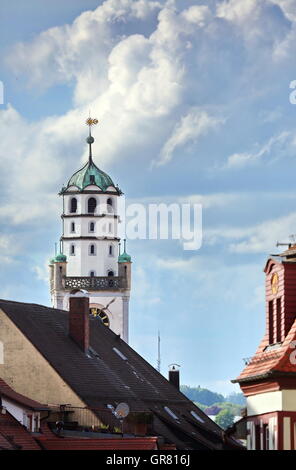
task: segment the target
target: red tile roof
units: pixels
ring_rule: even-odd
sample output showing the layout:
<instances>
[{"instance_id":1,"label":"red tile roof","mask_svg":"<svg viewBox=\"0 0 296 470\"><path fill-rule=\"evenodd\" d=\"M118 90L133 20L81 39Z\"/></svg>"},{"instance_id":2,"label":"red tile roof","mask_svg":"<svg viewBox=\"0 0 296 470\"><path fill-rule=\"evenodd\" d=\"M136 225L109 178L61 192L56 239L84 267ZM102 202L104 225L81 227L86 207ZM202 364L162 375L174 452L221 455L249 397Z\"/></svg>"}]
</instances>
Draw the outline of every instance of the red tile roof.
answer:
<instances>
[{"instance_id":1,"label":"red tile roof","mask_svg":"<svg viewBox=\"0 0 296 470\"><path fill-rule=\"evenodd\" d=\"M296 364L292 364L290 357L293 352L296 348L291 347L291 342L296 340L296 318L289 332L281 346L275 349L266 349L269 344L267 333L264 337L255 354L236 380L238 382L255 380L256 377L267 374L286 373L296 373Z\"/></svg>"},{"instance_id":2,"label":"red tile roof","mask_svg":"<svg viewBox=\"0 0 296 470\"><path fill-rule=\"evenodd\" d=\"M56 437L52 438L44 437L40 437L38 440L41 446L46 450L158 450L157 441L157 437L113 438L102 438L98 439L90 438L82 438Z\"/></svg>"},{"instance_id":3,"label":"red tile roof","mask_svg":"<svg viewBox=\"0 0 296 470\"><path fill-rule=\"evenodd\" d=\"M33 410L48 410L49 408L44 405L41 404L36 401L26 397L18 393L11 388L4 380L0 378L0 398L1 396L5 397L26 407Z\"/></svg>"},{"instance_id":4,"label":"red tile roof","mask_svg":"<svg viewBox=\"0 0 296 470\"><path fill-rule=\"evenodd\" d=\"M0 413L0 449L2 445L6 449L35 450L40 450L40 447L31 434L27 430L24 426L19 423L7 410L5 414Z\"/></svg>"}]
</instances>

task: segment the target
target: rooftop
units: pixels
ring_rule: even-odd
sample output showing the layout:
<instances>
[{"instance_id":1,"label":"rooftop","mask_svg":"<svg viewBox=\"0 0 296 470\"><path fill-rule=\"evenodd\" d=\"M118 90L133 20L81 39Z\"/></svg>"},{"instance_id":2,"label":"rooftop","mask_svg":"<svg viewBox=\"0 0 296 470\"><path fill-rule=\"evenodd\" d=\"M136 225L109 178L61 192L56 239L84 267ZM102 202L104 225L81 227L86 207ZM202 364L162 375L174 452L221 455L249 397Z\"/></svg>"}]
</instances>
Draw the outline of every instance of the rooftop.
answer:
<instances>
[{"instance_id":1,"label":"rooftop","mask_svg":"<svg viewBox=\"0 0 296 470\"><path fill-rule=\"evenodd\" d=\"M153 435L163 436L168 443L174 443L180 449L210 449L237 448L237 444L231 438L225 441L223 430L209 418L134 350L117 335L95 318L90 318L90 348L87 356L68 335L68 312L39 305L0 300L0 307L3 311L45 358L63 379L84 402L89 408L107 408L111 404L114 408L121 402L126 402L132 412L143 411L153 413ZM98 415L104 423L104 418L98 410Z\"/></svg>"}]
</instances>

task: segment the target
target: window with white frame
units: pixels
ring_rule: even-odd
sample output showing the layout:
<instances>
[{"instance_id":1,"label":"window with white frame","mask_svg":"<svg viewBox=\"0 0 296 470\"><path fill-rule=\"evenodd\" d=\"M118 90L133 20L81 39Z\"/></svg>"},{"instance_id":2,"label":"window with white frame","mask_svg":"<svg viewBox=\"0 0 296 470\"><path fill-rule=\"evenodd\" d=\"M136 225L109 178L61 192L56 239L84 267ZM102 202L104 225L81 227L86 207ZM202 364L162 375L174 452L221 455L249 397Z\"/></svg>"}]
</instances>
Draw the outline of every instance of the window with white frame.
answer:
<instances>
[{"instance_id":1,"label":"window with white frame","mask_svg":"<svg viewBox=\"0 0 296 470\"><path fill-rule=\"evenodd\" d=\"M93 256L96 255L96 248L95 244L91 244L89 247L89 255Z\"/></svg>"},{"instance_id":2,"label":"window with white frame","mask_svg":"<svg viewBox=\"0 0 296 470\"><path fill-rule=\"evenodd\" d=\"M97 203L96 199L93 197L92 197L88 199L88 213L94 214L92 213L94 213L96 209Z\"/></svg>"},{"instance_id":3,"label":"window with white frame","mask_svg":"<svg viewBox=\"0 0 296 470\"><path fill-rule=\"evenodd\" d=\"M72 199L71 197L70 204L70 213L76 213L77 211L77 200L74 196Z\"/></svg>"},{"instance_id":4,"label":"window with white frame","mask_svg":"<svg viewBox=\"0 0 296 470\"><path fill-rule=\"evenodd\" d=\"M107 212L109 213L113 213L113 202L112 198L108 198L107 201Z\"/></svg>"}]
</instances>

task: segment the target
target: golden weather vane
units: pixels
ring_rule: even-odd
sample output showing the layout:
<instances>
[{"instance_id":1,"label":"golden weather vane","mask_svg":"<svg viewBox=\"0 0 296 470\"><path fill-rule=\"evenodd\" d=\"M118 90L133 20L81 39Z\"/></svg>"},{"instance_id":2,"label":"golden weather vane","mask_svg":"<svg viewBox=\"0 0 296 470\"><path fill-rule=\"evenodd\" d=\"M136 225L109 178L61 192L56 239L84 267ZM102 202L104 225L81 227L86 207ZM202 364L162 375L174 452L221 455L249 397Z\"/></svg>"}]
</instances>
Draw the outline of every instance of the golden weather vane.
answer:
<instances>
[{"instance_id":1,"label":"golden weather vane","mask_svg":"<svg viewBox=\"0 0 296 470\"><path fill-rule=\"evenodd\" d=\"M94 139L91 134L91 130L92 126L97 125L99 121L96 119L94 119L89 116L89 117L86 121L86 123L89 127L89 135L87 139L86 140L89 145L89 162L92 162L92 150L91 146L94 142Z\"/></svg>"},{"instance_id":2,"label":"golden weather vane","mask_svg":"<svg viewBox=\"0 0 296 470\"><path fill-rule=\"evenodd\" d=\"M90 117L86 120L86 124L91 128L94 125L98 124L99 121L97 119L93 119Z\"/></svg>"}]
</instances>

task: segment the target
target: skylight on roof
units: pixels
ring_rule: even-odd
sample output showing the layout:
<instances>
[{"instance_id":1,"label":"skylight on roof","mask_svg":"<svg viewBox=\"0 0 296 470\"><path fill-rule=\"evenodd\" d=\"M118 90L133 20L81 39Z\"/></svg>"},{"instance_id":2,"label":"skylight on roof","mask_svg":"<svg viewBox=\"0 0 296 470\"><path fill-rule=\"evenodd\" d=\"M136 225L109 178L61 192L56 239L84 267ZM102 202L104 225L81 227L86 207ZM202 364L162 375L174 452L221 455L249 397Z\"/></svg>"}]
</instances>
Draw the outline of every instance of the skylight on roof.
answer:
<instances>
[{"instance_id":1,"label":"skylight on roof","mask_svg":"<svg viewBox=\"0 0 296 470\"><path fill-rule=\"evenodd\" d=\"M204 423L205 421L198 415L196 415L198 414L194 412L196 411L190 411L191 415L198 421Z\"/></svg>"},{"instance_id":2,"label":"skylight on roof","mask_svg":"<svg viewBox=\"0 0 296 470\"><path fill-rule=\"evenodd\" d=\"M164 409L173 419L178 420L179 418L175 414L169 407L165 406Z\"/></svg>"},{"instance_id":3,"label":"skylight on roof","mask_svg":"<svg viewBox=\"0 0 296 470\"><path fill-rule=\"evenodd\" d=\"M127 358L122 352L117 349L118 348L113 347L113 351L122 359L126 361L127 359Z\"/></svg>"}]
</instances>

